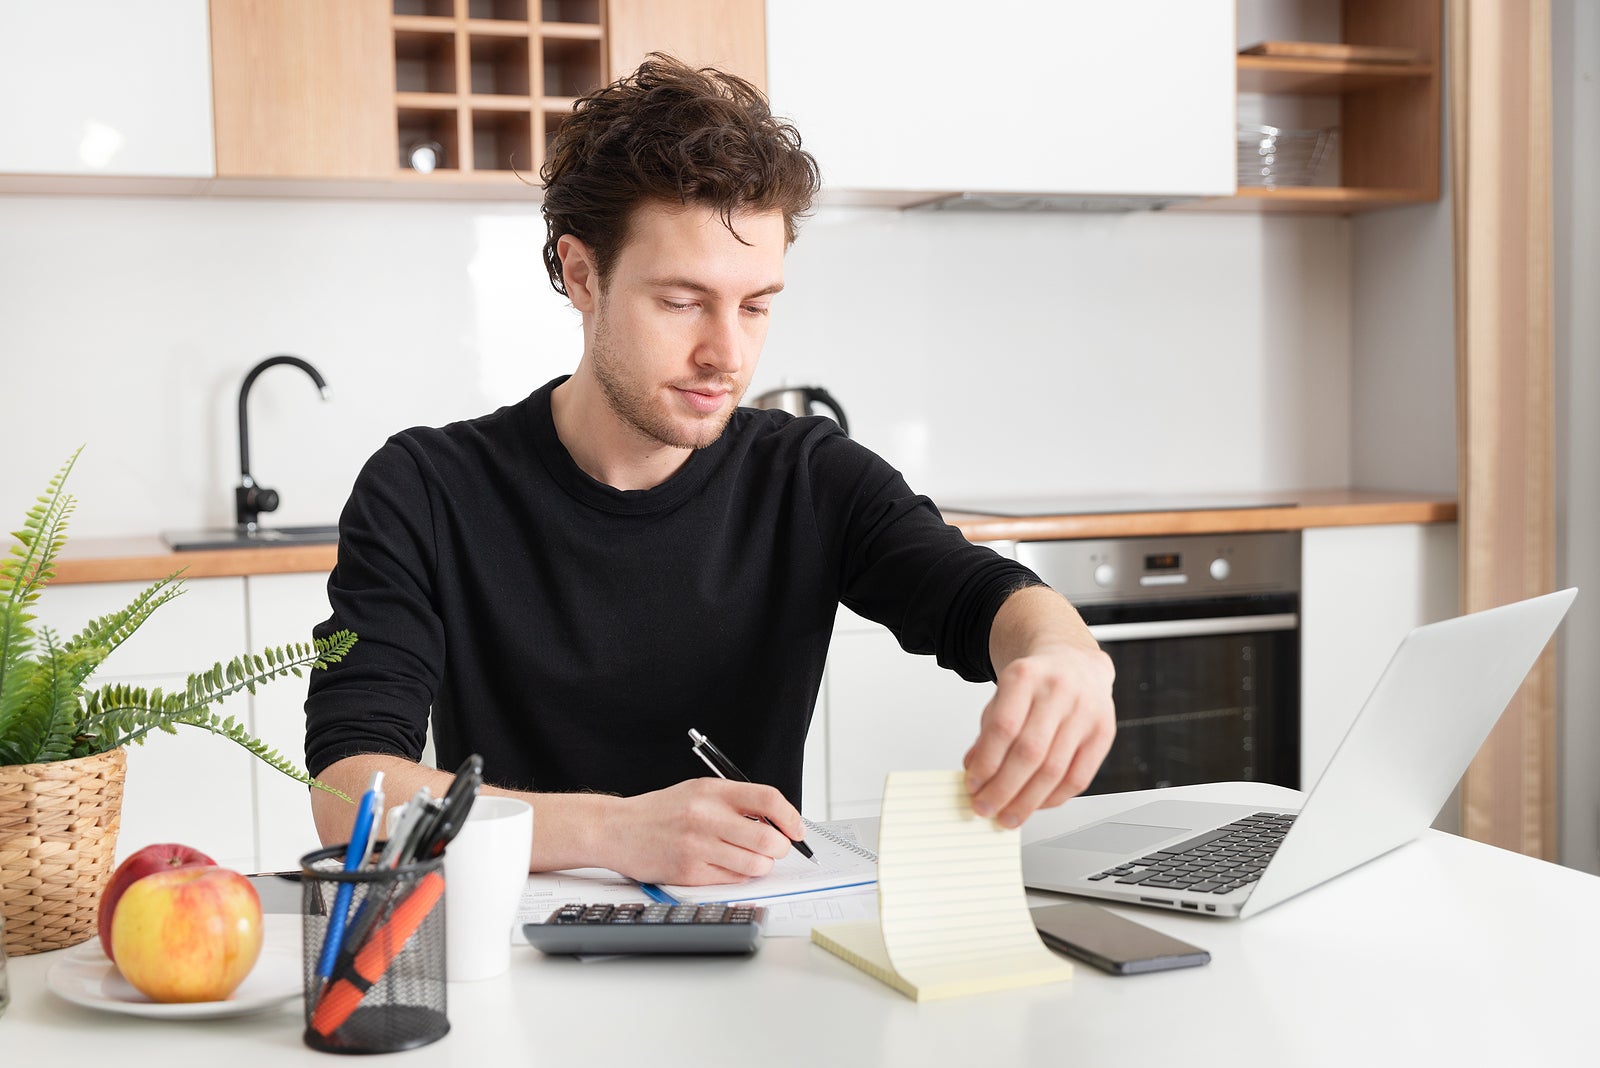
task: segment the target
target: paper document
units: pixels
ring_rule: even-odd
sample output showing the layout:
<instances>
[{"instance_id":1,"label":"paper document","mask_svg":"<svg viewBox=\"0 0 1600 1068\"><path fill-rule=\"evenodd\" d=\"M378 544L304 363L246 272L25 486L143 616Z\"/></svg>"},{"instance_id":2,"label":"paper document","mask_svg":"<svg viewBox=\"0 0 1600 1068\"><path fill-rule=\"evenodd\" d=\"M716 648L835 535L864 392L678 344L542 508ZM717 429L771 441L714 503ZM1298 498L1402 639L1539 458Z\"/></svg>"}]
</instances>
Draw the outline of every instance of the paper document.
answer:
<instances>
[{"instance_id":1,"label":"paper document","mask_svg":"<svg viewBox=\"0 0 1600 1068\"><path fill-rule=\"evenodd\" d=\"M531 874L525 884L513 930L513 942L526 944L520 929L524 923L542 923L557 909L568 903L599 904L619 904L651 900L635 882L607 869L597 867Z\"/></svg>"},{"instance_id":2,"label":"paper document","mask_svg":"<svg viewBox=\"0 0 1600 1068\"><path fill-rule=\"evenodd\" d=\"M962 772L891 772L886 781L878 843L878 921L814 927L811 940L910 997L920 1001L1067 980L1073 967L1046 948L1035 931L1021 879L1020 834L974 814Z\"/></svg>"},{"instance_id":3,"label":"paper document","mask_svg":"<svg viewBox=\"0 0 1600 1068\"><path fill-rule=\"evenodd\" d=\"M767 937L808 937L815 926L873 919L877 914L877 896L874 887L815 895L770 899L761 906L766 910L761 932Z\"/></svg>"},{"instance_id":4,"label":"paper document","mask_svg":"<svg viewBox=\"0 0 1600 1068\"><path fill-rule=\"evenodd\" d=\"M769 874L736 883L695 886L661 884L656 889L680 902L759 902L799 895L810 895L872 886L877 880L877 856L863 835L863 825L870 825L870 820L846 820L818 823L806 820L806 842L814 853L815 863L793 850L777 861Z\"/></svg>"}]
</instances>

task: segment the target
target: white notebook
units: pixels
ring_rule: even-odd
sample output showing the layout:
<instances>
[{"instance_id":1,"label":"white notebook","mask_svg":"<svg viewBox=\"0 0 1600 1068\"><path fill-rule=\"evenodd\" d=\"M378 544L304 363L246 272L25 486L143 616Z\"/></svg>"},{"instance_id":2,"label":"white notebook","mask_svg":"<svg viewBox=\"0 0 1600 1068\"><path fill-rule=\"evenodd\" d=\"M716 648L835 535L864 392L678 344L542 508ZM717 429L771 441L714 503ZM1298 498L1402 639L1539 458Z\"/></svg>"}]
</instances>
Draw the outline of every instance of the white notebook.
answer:
<instances>
[{"instance_id":1,"label":"white notebook","mask_svg":"<svg viewBox=\"0 0 1600 1068\"><path fill-rule=\"evenodd\" d=\"M769 874L736 883L693 886L662 884L646 888L683 903L749 902L869 887L877 881L877 855L863 834L863 821L845 820L820 823L806 820L806 843L813 851L816 864L794 849L777 861Z\"/></svg>"},{"instance_id":2,"label":"white notebook","mask_svg":"<svg viewBox=\"0 0 1600 1068\"><path fill-rule=\"evenodd\" d=\"M892 772L886 780L879 836L879 920L812 928L812 941L917 1001L1067 980L1073 967L1044 946L1034 927L1022 883L1019 833L973 813L962 771Z\"/></svg>"}]
</instances>

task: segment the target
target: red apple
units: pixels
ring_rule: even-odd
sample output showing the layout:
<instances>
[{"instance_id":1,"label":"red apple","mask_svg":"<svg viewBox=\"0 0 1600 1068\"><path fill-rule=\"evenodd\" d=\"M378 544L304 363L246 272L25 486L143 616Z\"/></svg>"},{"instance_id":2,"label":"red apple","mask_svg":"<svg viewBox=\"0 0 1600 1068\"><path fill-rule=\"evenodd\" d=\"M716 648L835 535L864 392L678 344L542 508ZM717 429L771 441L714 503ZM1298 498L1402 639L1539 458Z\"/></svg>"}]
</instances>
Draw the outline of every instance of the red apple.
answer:
<instances>
[{"instance_id":1,"label":"red apple","mask_svg":"<svg viewBox=\"0 0 1600 1068\"><path fill-rule=\"evenodd\" d=\"M225 1000L249 974L260 954L263 938L262 910L256 890L244 876L226 868L193 866L148 875L129 886L115 909L111 930L116 964L125 980L156 1002L198 1002Z\"/></svg>"},{"instance_id":2,"label":"red apple","mask_svg":"<svg viewBox=\"0 0 1600 1068\"><path fill-rule=\"evenodd\" d=\"M100 942L106 955L114 960L111 936L112 921L117 903L130 885L143 877L157 872L196 865L213 866L217 863L209 856L191 847L176 843L161 843L147 846L130 855L115 869L102 893L97 914L97 924Z\"/></svg>"}]
</instances>

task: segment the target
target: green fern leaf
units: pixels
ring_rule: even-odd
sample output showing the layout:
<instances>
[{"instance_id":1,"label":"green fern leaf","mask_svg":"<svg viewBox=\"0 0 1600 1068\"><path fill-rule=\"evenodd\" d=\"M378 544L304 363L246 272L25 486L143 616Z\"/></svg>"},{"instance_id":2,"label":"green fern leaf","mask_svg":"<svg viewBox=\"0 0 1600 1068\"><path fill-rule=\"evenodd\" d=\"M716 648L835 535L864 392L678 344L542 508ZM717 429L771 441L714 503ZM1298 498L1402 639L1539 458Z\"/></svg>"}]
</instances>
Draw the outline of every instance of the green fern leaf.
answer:
<instances>
[{"instance_id":1,"label":"green fern leaf","mask_svg":"<svg viewBox=\"0 0 1600 1068\"><path fill-rule=\"evenodd\" d=\"M266 672L243 671L237 678L229 679L233 664L246 668L244 657L231 662L227 670L220 661L209 670L189 676L184 692L166 695L123 684L109 684L86 698L82 730L95 736L101 749L142 742L153 729L176 734L176 727L184 725L201 728L236 742L276 769L309 786L346 796L295 767L269 746L253 737L232 716L222 719L208 711L210 705L292 669L298 675L300 666L324 667L334 658L342 658L357 641L353 633L342 631L309 645L274 651L282 666Z\"/></svg>"},{"instance_id":2,"label":"green fern leaf","mask_svg":"<svg viewBox=\"0 0 1600 1068\"><path fill-rule=\"evenodd\" d=\"M180 579L181 569L145 588L125 608L91 621L66 644L69 650L98 646L108 655L118 647L142 625L154 611L184 592Z\"/></svg>"},{"instance_id":3,"label":"green fern leaf","mask_svg":"<svg viewBox=\"0 0 1600 1068\"><path fill-rule=\"evenodd\" d=\"M19 673L31 676L33 672L20 669L33 652L33 632L27 625L30 618L24 610L36 600L40 589L54 576L53 561L65 541L66 524L75 504L63 490L64 482L81 452L81 446L51 480L47 492L28 513L22 530L14 533L18 543L0 564L0 593L5 595L0 612L0 737L9 736L20 710Z\"/></svg>"},{"instance_id":4,"label":"green fern leaf","mask_svg":"<svg viewBox=\"0 0 1600 1068\"><path fill-rule=\"evenodd\" d=\"M42 628L40 633L45 649L40 671L35 674L30 703L38 708L41 722L40 748L34 758L39 763L66 759L72 754L78 725L79 702L77 690L80 671L87 672L78 661L92 658L66 652L56 644L55 635L49 628Z\"/></svg>"}]
</instances>

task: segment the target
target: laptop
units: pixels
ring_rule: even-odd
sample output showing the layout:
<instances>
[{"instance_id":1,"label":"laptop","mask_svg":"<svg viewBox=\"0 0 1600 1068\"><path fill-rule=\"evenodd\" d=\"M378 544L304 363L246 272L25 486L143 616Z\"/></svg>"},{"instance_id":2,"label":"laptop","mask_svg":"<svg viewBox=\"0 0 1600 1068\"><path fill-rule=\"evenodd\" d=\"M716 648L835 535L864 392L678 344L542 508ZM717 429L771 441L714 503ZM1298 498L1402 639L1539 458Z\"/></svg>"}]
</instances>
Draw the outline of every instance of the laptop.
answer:
<instances>
[{"instance_id":1,"label":"laptop","mask_svg":"<svg viewBox=\"0 0 1600 1068\"><path fill-rule=\"evenodd\" d=\"M1078 829L1027 844L1022 849L1023 882L1027 887L1209 915L1243 918L1265 910L1411 841L1429 827L1576 597L1574 588L1415 628L1404 638L1325 770L1298 810L1174 800L1147 802Z\"/></svg>"}]
</instances>

